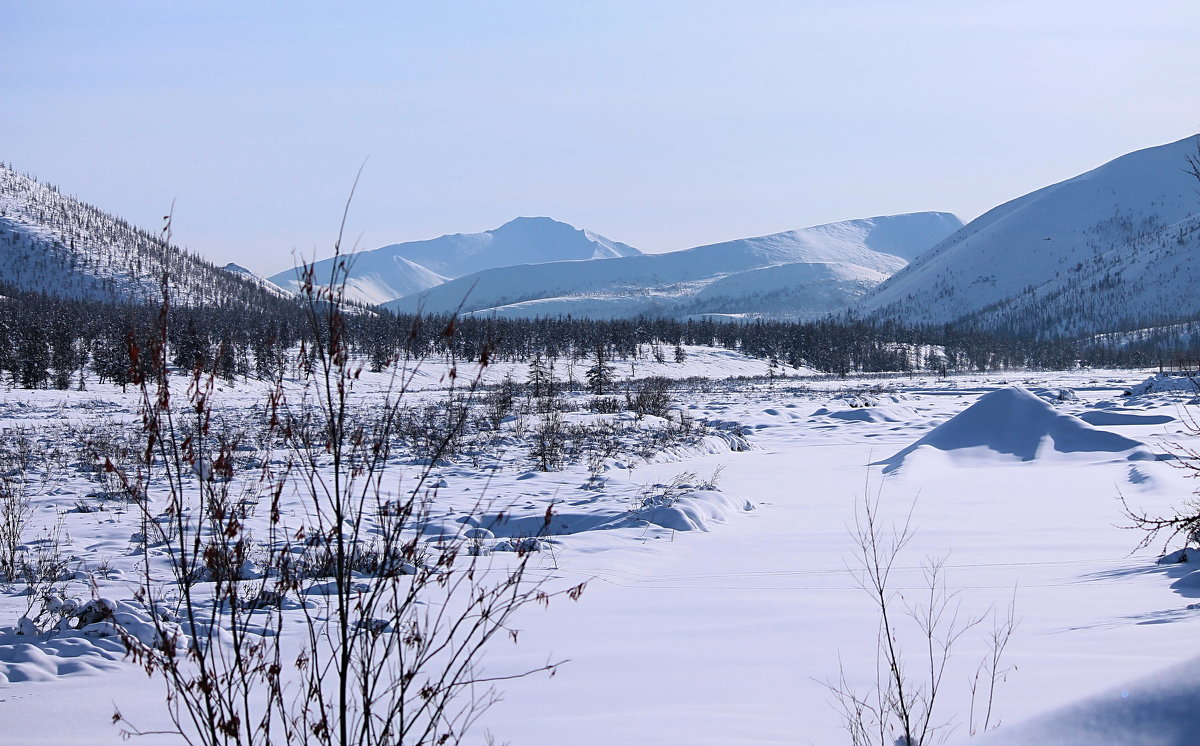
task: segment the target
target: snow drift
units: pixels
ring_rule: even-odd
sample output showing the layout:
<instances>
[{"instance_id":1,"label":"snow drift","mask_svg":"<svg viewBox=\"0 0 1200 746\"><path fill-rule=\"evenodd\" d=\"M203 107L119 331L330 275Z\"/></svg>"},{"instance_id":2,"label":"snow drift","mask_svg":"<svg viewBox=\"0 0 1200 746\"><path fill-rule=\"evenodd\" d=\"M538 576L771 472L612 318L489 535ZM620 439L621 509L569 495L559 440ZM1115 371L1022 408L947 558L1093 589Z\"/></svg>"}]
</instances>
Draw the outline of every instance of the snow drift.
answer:
<instances>
[{"instance_id":1,"label":"snow drift","mask_svg":"<svg viewBox=\"0 0 1200 746\"><path fill-rule=\"evenodd\" d=\"M1156 393L1181 392L1192 394L1200 392L1200 381L1196 378L1189 376L1171 376L1163 373L1159 373L1130 388L1128 392L1130 396L1141 396Z\"/></svg>"},{"instance_id":2,"label":"snow drift","mask_svg":"<svg viewBox=\"0 0 1200 746\"><path fill-rule=\"evenodd\" d=\"M883 462L885 474L899 469L910 456L923 450L962 456L997 454L1014 457L1022 461L1031 461L1057 454L1123 454L1131 460L1154 459L1153 455L1144 443L1113 433L1098 429L1075 417L1058 411L1049 403L1021 387L1011 386L985 394L974 404Z\"/></svg>"},{"instance_id":3,"label":"snow drift","mask_svg":"<svg viewBox=\"0 0 1200 746\"><path fill-rule=\"evenodd\" d=\"M969 741L982 746L1016 744L1027 746L1058 746L1070 744L1094 746L1188 746L1195 743L1200 724L1200 658L1193 659L1160 673L1085 699L1019 725L1001 728L985 737Z\"/></svg>"}]
</instances>

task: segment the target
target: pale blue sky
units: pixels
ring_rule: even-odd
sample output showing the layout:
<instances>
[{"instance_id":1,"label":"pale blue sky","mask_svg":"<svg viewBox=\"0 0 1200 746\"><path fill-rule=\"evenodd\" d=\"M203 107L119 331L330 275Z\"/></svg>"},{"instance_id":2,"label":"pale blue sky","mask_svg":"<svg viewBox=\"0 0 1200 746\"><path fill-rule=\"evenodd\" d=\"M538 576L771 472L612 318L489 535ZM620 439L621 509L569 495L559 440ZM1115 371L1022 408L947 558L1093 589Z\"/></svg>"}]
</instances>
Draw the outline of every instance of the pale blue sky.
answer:
<instances>
[{"instance_id":1,"label":"pale blue sky","mask_svg":"<svg viewBox=\"0 0 1200 746\"><path fill-rule=\"evenodd\" d=\"M948 1L862 0L545 0L385 2L0 2L0 159L151 229L174 201L177 240L219 263L236 261L264 274L290 267L293 252L327 254L354 172L368 159L349 219L363 247L492 228L518 215L548 215L654 252L852 218L920 210L949 210L968 220L992 206L1136 149L1185 137L1200 128L1200 4L1193 0Z\"/></svg>"}]
</instances>

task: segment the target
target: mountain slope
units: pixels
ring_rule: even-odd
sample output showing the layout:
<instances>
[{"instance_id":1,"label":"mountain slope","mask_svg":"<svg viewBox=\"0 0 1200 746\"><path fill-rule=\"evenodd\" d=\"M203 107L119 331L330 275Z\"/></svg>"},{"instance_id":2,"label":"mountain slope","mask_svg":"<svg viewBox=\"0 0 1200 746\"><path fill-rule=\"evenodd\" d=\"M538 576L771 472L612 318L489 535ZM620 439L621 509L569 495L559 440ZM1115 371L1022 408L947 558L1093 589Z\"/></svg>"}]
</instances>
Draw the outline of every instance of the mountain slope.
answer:
<instances>
[{"instance_id":1,"label":"mountain slope","mask_svg":"<svg viewBox=\"0 0 1200 746\"><path fill-rule=\"evenodd\" d=\"M362 252L346 258L350 270L344 279L346 297L351 300L376 305L444 283L446 278L402 257L375 252ZM273 276L266 281L295 292L300 288L300 269L296 268ZM322 283L343 279L330 276L334 268L332 260L324 260L314 265L315 278Z\"/></svg>"},{"instance_id":2,"label":"mountain slope","mask_svg":"<svg viewBox=\"0 0 1200 746\"><path fill-rule=\"evenodd\" d=\"M433 239L389 245L354 255L347 283L347 297L369 303L381 303L436 286L449 279L496 267L567 260L602 259L641 255L635 248L545 217L516 218L494 230L473 234L452 234ZM283 287L294 288L298 286L295 270L286 270L267 279ZM320 278L328 275L332 260L316 262L315 270Z\"/></svg>"},{"instance_id":3,"label":"mountain slope","mask_svg":"<svg viewBox=\"0 0 1200 746\"><path fill-rule=\"evenodd\" d=\"M236 276L246 279L270 293L281 298L291 298L292 294L248 269L235 263L228 263L221 269Z\"/></svg>"},{"instance_id":4,"label":"mountain slope","mask_svg":"<svg viewBox=\"0 0 1200 746\"><path fill-rule=\"evenodd\" d=\"M1010 201L977 218L877 288L857 307L860 314L923 323L965 323L1026 333L1087 333L1131 328L1193 317L1200 312L1200 299L1193 290L1200 281L1200 264L1194 260L1200 248L1200 184L1185 171L1187 155L1197 153L1198 136L1131 153L1086 173Z\"/></svg>"},{"instance_id":5,"label":"mountain slope","mask_svg":"<svg viewBox=\"0 0 1200 746\"><path fill-rule=\"evenodd\" d=\"M680 311L695 313L720 314L767 313L766 308L773 315L801 318L815 318L847 306L887 279L888 274L843 262L814 262L777 265L734 274L715 281L698 292L691 304L684 304Z\"/></svg>"},{"instance_id":6,"label":"mountain slope","mask_svg":"<svg viewBox=\"0 0 1200 746\"><path fill-rule=\"evenodd\" d=\"M184 305L212 305L241 304L252 308L279 301L278 294L256 280L221 269L117 217L61 193L56 189L0 164L0 281L18 289L56 296L127 301L155 301L162 296L160 285L164 270L169 270L173 303Z\"/></svg>"},{"instance_id":7,"label":"mountain slope","mask_svg":"<svg viewBox=\"0 0 1200 746\"><path fill-rule=\"evenodd\" d=\"M492 312L510 316L571 314L607 318L640 315L682 315L711 312L728 312L808 318L837 311L907 263L903 256L914 256L962 225L960 220L948 213L916 213L841 222L781 233L708 245L666 254L632 256L602 261L559 262L485 270L387 304L396 311L451 311L459 307L468 312ZM811 296L793 283L807 281L814 291ZM791 270L759 271L789 265L804 265ZM729 278L756 272L737 282Z\"/></svg>"}]
</instances>

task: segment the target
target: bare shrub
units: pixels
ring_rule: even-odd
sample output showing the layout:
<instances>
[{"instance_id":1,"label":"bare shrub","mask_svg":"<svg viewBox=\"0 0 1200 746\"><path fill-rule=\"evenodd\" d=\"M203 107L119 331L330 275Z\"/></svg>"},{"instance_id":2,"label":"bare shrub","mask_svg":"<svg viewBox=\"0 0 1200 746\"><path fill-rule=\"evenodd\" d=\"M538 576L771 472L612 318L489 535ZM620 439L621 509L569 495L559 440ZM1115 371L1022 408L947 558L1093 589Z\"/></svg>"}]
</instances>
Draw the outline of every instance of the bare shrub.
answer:
<instances>
[{"instance_id":1,"label":"bare shrub","mask_svg":"<svg viewBox=\"0 0 1200 746\"><path fill-rule=\"evenodd\" d=\"M483 415L482 420L488 428L494 431L499 431L505 419L512 415L515 411L520 389L520 385L516 383L510 375L506 375L500 383L481 397Z\"/></svg>"},{"instance_id":2,"label":"bare shrub","mask_svg":"<svg viewBox=\"0 0 1200 746\"><path fill-rule=\"evenodd\" d=\"M36 624L46 612L45 601L61 590L61 584L72 578L67 557L61 551L61 523L43 530L38 537L30 542L30 549L22 559L20 570L20 579L25 585L24 591L27 601L25 616L34 618Z\"/></svg>"},{"instance_id":3,"label":"bare shrub","mask_svg":"<svg viewBox=\"0 0 1200 746\"><path fill-rule=\"evenodd\" d=\"M528 554L519 552L502 566L490 567L469 554L466 538L444 537L432 544L424 537L431 501L425 498L433 462L449 450L467 418L455 404L437 413L440 442L428 442L430 462L416 473L400 498L386 491L384 476L403 407L403 385L373 400L370 417L352 407L352 394L359 372L344 337L343 295L346 260L335 250L334 273L327 285L318 283L310 266L303 270L301 291L309 325L300 371L313 399L293 403L278 385L267 401L268 442L282 442L287 466L260 473L254 492L265 495L267 518L263 535L252 537L236 512L230 484L242 478L227 443L213 437L212 376L195 369L187 398L188 436L172 407L171 382L162 364L156 377L140 379L144 433L142 463L157 466L128 473L106 463L143 511L143 525L156 524L148 504L163 501L172 530L162 532L171 577L156 574L147 542L143 547L145 570L137 600L146 611L155 635L125 634L129 655L167 683L168 707L180 735L190 744L457 744L496 697L493 685L503 679L556 669L555 663L490 677L480 667L482 653L497 636L515 636L509 625L513 614L526 604L548 602L552 596L527 574ZM288 525L282 500L294 490L304 505L304 526ZM304 621L296 648L283 642L285 621ZM168 300L165 277L159 333L165 341ZM128 734L141 733L117 713ZM577 599L582 585L562 593Z\"/></svg>"},{"instance_id":4,"label":"bare shrub","mask_svg":"<svg viewBox=\"0 0 1200 746\"><path fill-rule=\"evenodd\" d=\"M530 456L539 471L553 471L561 469L564 463L564 448L567 442L567 435L562 420L562 415L557 409L544 411L537 424L530 433Z\"/></svg>"},{"instance_id":5,"label":"bare shrub","mask_svg":"<svg viewBox=\"0 0 1200 746\"><path fill-rule=\"evenodd\" d=\"M880 624L876 644L876 687L865 692L853 689L843 671L837 684L826 684L854 746L930 746L948 739L954 723L940 715L945 673L954 649L964 636L984 622L985 616L962 616L957 592L947 591L944 580L944 560L932 560L923 567L925 586L911 603L893 588L891 576L899 556L914 536L910 514L903 524L886 531L880 520L877 498L865 497L853 531L857 564L856 581L869 597ZM1006 672L1001 665L1002 654L1015 624L1010 605L1008 619L996 625L989 640L989 650L971 682L970 731L992 727L995 688ZM903 650L902 637L919 640L919 653L910 656ZM978 703L984 718L977 723L974 715Z\"/></svg>"},{"instance_id":6,"label":"bare shrub","mask_svg":"<svg viewBox=\"0 0 1200 746\"><path fill-rule=\"evenodd\" d=\"M1147 548L1160 537L1164 536L1161 552L1165 555L1174 541L1181 540L1183 550L1180 554L1179 562L1187 562L1189 550L1200 551L1200 491L1199 489L1168 514L1152 515L1144 511L1136 510L1129 505L1123 495L1119 495L1125 517L1129 522L1124 528L1140 530L1143 534L1137 545L1137 549ZM1189 478L1200 478L1200 451L1176 444L1173 449L1177 458L1170 463L1186 472ZM1187 433L1194 436L1200 435L1200 423L1192 410L1188 409L1180 416Z\"/></svg>"},{"instance_id":7,"label":"bare shrub","mask_svg":"<svg viewBox=\"0 0 1200 746\"><path fill-rule=\"evenodd\" d=\"M719 486L725 467L724 465L718 465L708 477L700 480L697 486L703 490L717 490Z\"/></svg>"},{"instance_id":8,"label":"bare shrub","mask_svg":"<svg viewBox=\"0 0 1200 746\"><path fill-rule=\"evenodd\" d=\"M659 377L643 378L632 384L626 395L628 409L636 413L639 417L649 415L669 419L672 402L670 394L670 383L669 379Z\"/></svg>"},{"instance_id":9,"label":"bare shrub","mask_svg":"<svg viewBox=\"0 0 1200 746\"><path fill-rule=\"evenodd\" d=\"M416 408L402 408L396 413L395 422L389 424L387 428L396 430L400 440L416 457L434 462L456 459L462 452L470 412L470 401L462 396L451 396L444 400L426 404Z\"/></svg>"},{"instance_id":10,"label":"bare shrub","mask_svg":"<svg viewBox=\"0 0 1200 746\"><path fill-rule=\"evenodd\" d=\"M25 564L22 551L23 535L32 515L32 506L21 479L15 474L0 475L0 580L13 582L21 575Z\"/></svg>"},{"instance_id":11,"label":"bare shrub","mask_svg":"<svg viewBox=\"0 0 1200 746\"><path fill-rule=\"evenodd\" d=\"M623 402L618 397L604 396L597 396L591 398L588 403L588 407L591 412L601 414L616 414L624 410Z\"/></svg>"},{"instance_id":12,"label":"bare shrub","mask_svg":"<svg viewBox=\"0 0 1200 746\"><path fill-rule=\"evenodd\" d=\"M697 490L697 476L694 472L684 471L674 476L669 483L656 483L645 487L636 495L633 501L632 511L638 513L659 508L670 508L680 499Z\"/></svg>"}]
</instances>

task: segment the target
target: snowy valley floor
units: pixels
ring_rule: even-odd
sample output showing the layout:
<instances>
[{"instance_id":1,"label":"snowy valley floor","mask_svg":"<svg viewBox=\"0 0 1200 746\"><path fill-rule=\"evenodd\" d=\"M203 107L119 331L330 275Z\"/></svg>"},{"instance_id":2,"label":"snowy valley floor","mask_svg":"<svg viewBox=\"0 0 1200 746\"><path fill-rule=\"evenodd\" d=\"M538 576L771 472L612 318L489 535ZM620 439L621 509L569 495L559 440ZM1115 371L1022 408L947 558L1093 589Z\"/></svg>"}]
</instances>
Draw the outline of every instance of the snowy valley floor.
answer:
<instances>
[{"instance_id":1,"label":"snowy valley floor","mask_svg":"<svg viewBox=\"0 0 1200 746\"><path fill-rule=\"evenodd\" d=\"M485 662L498 673L568 658L555 677L537 676L503 683L503 699L480 720L500 744L832 744L848 742L827 688L843 670L850 685L868 689L875 683L877 616L855 580L852 529L865 495L876 496L889 524L910 514L915 537L900 557L891 587L911 601L924 592L923 562L945 557L946 583L967 616L1014 606L1018 624L1006 651L1007 680L998 688L994 710L1004 725L992 736L1002 743L1133 743L1117 726L1134 727L1147 744L1182 744L1198 716L1169 697L1195 690L1194 638L1200 623L1200 584L1172 585L1197 565L1157 565L1161 543L1135 553L1141 534L1125 529L1120 496L1132 507L1158 513L1185 502L1195 484L1165 456L1200 443L1185 425L1193 392L1120 395L1150 375L1144 371L1075 371L843 381L756 381L674 394L677 407L691 418L719 423L702 440L657 454L649 463L621 458L606 464L604 490L585 490L586 467L536 473L519 453L488 474L461 463L438 467L442 499L459 506L486 492L493 504L539 516L551 500L569 523L535 559L551 586L588 582L582 599L521 610L519 644L497 641ZM88 643L49 639L24 642L10 628L0 632L0 715L6 726L0 742L16 744L110 744L122 741L110 721L114 706L144 729L164 728L163 685L124 660L109 638ZM66 550L106 597L132 598L137 556L130 556L133 511L68 512L96 484L77 479L56 485L34 498L36 527L62 522ZM43 430L62 421L131 423L135 418L134 397L96 384L88 392L4 391L0 397L0 427ZM984 627L960 640L948 672L941 711L952 743L969 736L969 680L985 650ZM652 524L629 512L647 485L667 484L684 471L705 478L721 468L718 491L697 491ZM1132 709L1100 728L1109 739L1083 730L1112 708L1103 700L1031 726L1017 724L1093 696L1111 696ZM0 592L0 627L15 626L27 603L15 585ZM250 384L222 393L238 406L251 406L261 390ZM762 374L765 364L746 360L719 373ZM894 458L958 415L954 426ZM176 743L166 736L148 736L133 743ZM1165 672L1167 694L1148 689ZM1018 740L1005 740L1009 727L1024 727Z\"/></svg>"}]
</instances>

